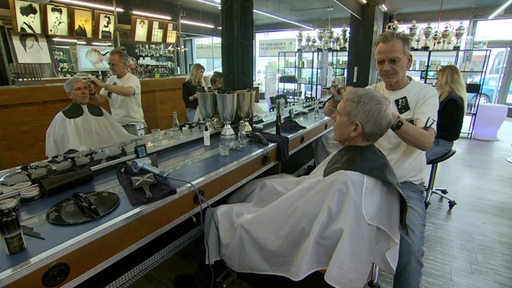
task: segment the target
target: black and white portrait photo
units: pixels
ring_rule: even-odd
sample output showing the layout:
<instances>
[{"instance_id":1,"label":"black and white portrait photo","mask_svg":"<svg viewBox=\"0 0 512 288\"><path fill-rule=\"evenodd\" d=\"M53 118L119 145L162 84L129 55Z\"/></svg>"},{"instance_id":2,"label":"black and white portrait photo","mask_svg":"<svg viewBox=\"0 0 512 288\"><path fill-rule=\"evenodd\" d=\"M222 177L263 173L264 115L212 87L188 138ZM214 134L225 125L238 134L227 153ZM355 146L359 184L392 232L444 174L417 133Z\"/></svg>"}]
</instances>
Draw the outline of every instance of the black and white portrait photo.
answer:
<instances>
[{"instance_id":1,"label":"black and white portrait photo","mask_svg":"<svg viewBox=\"0 0 512 288\"><path fill-rule=\"evenodd\" d=\"M45 38L43 35L29 34L24 33L22 34L11 33L12 42L18 63L52 63L48 46Z\"/></svg>"},{"instance_id":2,"label":"black and white portrait photo","mask_svg":"<svg viewBox=\"0 0 512 288\"><path fill-rule=\"evenodd\" d=\"M47 23L48 27L47 27L49 35L69 35L68 26L68 11L67 7L63 6L59 6L49 4L46 5Z\"/></svg>"},{"instance_id":3,"label":"black and white portrait photo","mask_svg":"<svg viewBox=\"0 0 512 288\"><path fill-rule=\"evenodd\" d=\"M135 24L135 35L134 39L135 41L139 41L146 42L147 40L147 36L149 24L149 20L147 19L145 19L137 18Z\"/></svg>"},{"instance_id":4,"label":"black and white portrait photo","mask_svg":"<svg viewBox=\"0 0 512 288\"><path fill-rule=\"evenodd\" d=\"M23 33L27 33L40 34L42 33L41 28L41 17L40 8L39 4L29 2L25 1L15 1L15 7L17 28L18 32Z\"/></svg>"},{"instance_id":5,"label":"black and white portrait photo","mask_svg":"<svg viewBox=\"0 0 512 288\"><path fill-rule=\"evenodd\" d=\"M99 33L98 38L101 39L108 39L108 40L112 39L114 31L113 29L114 25L114 15L112 14L100 13L99 16L99 25L98 29Z\"/></svg>"}]
</instances>

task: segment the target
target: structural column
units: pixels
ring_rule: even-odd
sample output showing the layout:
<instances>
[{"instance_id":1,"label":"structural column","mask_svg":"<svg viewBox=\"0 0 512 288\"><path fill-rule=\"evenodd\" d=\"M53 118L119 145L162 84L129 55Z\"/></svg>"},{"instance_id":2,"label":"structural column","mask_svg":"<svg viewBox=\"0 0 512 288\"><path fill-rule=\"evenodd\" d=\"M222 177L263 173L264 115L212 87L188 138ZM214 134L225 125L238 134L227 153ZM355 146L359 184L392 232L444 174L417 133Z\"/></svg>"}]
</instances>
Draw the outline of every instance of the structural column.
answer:
<instances>
[{"instance_id":1,"label":"structural column","mask_svg":"<svg viewBox=\"0 0 512 288\"><path fill-rule=\"evenodd\" d=\"M254 46L254 34L253 7L253 0L221 0L221 16L222 30L221 34L222 40L222 63L224 86L231 89L241 89L252 88L253 84Z\"/></svg>"},{"instance_id":2,"label":"structural column","mask_svg":"<svg viewBox=\"0 0 512 288\"><path fill-rule=\"evenodd\" d=\"M376 82L377 76L375 67L374 50L373 43L382 31L384 19L384 15L377 6L377 0L368 0L366 4L362 6L362 15L361 19L351 14L350 23L351 28L350 33L347 81L347 85L358 87L365 87Z\"/></svg>"}]
</instances>

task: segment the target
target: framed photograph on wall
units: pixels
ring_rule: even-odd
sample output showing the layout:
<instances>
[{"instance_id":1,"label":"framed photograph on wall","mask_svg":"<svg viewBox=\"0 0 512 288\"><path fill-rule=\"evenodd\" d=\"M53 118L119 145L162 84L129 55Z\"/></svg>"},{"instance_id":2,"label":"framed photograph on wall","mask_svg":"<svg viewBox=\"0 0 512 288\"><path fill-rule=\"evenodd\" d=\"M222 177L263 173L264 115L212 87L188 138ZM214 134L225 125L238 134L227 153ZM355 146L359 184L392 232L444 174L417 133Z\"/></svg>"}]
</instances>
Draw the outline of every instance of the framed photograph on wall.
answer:
<instances>
[{"instance_id":1,"label":"framed photograph on wall","mask_svg":"<svg viewBox=\"0 0 512 288\"><path fill-rule=\"evenodd\" d=\"M79 9L75 8L73 11L73 27L74 31L73 35L78 38L92 38L92 24L93 20L92 15L92 11L90 10Z\"/></svg>"},{"instance_id":2,"label":"framed photograph on wall","mask_svg":"<svg viewBox=\"0 0 512 288\"><path fill-rule=\"evenodd\" d=\"M96 11L95 14L95 29L97 32L95 37L99 39L108 40L112 40L114 35L115 15L112 13L110 13L102 11Z\"/></svg>"},{"instance_id":3,"label":"framed photograph on wall","mask_svg":"<svg viewBox=\"0 0 512 288\"><path fill-rule=\"evenodd\" d=\"M177 31L174 31L173 28L174 27L173 23L166 23L165 36L166 34L165 41L167 43L176 43L177 37Z\"/></svg>"},{"instance_id":4,"label":"framed photograph on wall","mask_svg":"<svg viewBox=\"0 0 512 288\"><path fill-rule=\"evenodd\" d=\"M163 37L164 29L166 23L164 22L154 20L152 21L151 22L151 42L157 42L159 43L163 41Z\"/></svg>"},{"instance_id":5,"label":"framed photograph on wall","mask_svg":"<svg viewBox=\"0 0 512 288\"><path fill-rule=\"evenodd\" d=\"M148 40L149 20L150 19L142 18L132 17L132 23L133 39L136 41L143 42L147 42Z\"/></svg>"},{"instance_id":6,"label":"framed photograph on wall","mask_svg":"<svg viewBox=\"0 0 512 288\"><path fill-rule=\"evenodd\" d=\"M52 63L52 61L48 44L44 35L31 34L23 33L19 34L17 33L11 32L11 42L14 49L15 54L18 63Z\"/></svg>"},{"instance_id":7,"label":"framed photograph on wall","mask_svg":"<svg viewBox=\"0 0 512 288\"><path fill-rule=\"evenodd\" d=\"M69 35L69 28L68 7L60 5L47 4L45 5L46 15L46 33L49 35L54 35L65 36Z\"/></svg>"},{"instance_id":8,"label":"framed photograph on wall","mask_svg":"<svg viewBox=\"0 0 512 288\"><path fill-rule=\"evenodd\" d=\"M42 33L41 24L41 7L39 4L26 1L14 0L10 0L10 8L12 16L13 22L14 30L19 33L25 33L40 34Z\"/></svg>"}]
</instances>

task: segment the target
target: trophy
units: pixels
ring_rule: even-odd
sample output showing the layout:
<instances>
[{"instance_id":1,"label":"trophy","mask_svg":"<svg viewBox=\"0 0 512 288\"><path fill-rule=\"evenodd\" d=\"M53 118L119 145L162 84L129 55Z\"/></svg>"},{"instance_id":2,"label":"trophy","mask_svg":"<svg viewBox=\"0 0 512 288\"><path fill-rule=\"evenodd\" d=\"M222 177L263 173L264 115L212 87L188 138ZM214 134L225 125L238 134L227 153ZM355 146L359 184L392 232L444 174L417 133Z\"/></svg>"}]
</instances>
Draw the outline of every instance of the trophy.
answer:
<instances>
[{"instance_id":1,"label":"trophy","mask_svg":"<svg viewBox=\"0 0 512 288\"><path fill-rule=\"evenodd\" d=\"M216 104L216 94L212 92L205 92L201 93L197 93L198 99L198 104L200 112L207 125L209 126L209 131L210 131L214 130L208 125L210 125L216 112L217 105Z\"/></svg>"},{"instance_id":2,"label":"trophy","mask_svg":"<svg viewBox=\"0 0 512 288\"><path fill-rule=\"evenodd\" d=\"M348 28L347 30L346 25L344 25L342 31L342 42L343 40L342 46L340 50L343 51L347 51L348 33Z\"/></svg>"},{"instance_id":3,"label":"trophy","mask_svg":"<svg viewBox=\"0 0 512 288\"><path fill-rule=\"evenodd\" d=\"M323 50L324 48L324 42L325 38L324 31L318 31L317 36L319 42L318 47L319 50Z\"/></svg>"},{"instance_id":4,"label":"trophy","mask_svg":"<svg viewBox=\"0 0 512 288\"><path fill-rule=\"evenodd\" d=\"M412 25L408 27L409 31L409 37L411 42L412 42L417 33L418 27L415 20L413 20L412 23Z\"/></svg>"},{"instance_id":5,"label":"trophy","mask_svg":"<svg viewBox=\"0 0 512 288\"><path fill-rule=\"evenodd\" d=\"M441 37L438 31L435 31L434 36L433 34L432 39L434 44L434 48L433 49L440 49L439 46L440 43L441 45ZM437 48L436 47L437 44Z\"/></svg>"},{"instance_id":6,"label":"trophy","mask_svg":"<svg viewBox=\"0 0 512 288\"><path fill-rule=\"evenodd\" d=\"M326 28L328 29L325 29L324 33L326 44L326 48L332 50L332 46L334 35L333 35L334 33L332 29L330 28Z\"/></svg>"},{"instance_id":7,"label":"trophy","mask_svg":"<svg viewBox=\"0 0 512 288\"><path fill-rule=\"evenodd\" d=\"M451 33L450 28L451 28L449 24L446 24L445 28L441 33L442 44L442 48L444 49L449 48L446 46L448 41L451 36Z\"/></svg>"},{"instance_id":8,"label":"trophy","mask_svg":"<svg viewBox=\"0 0 512 288\"><path fill-rule=\"evenodd\" d=\"M253 114L253 105L254 101L255 93L254 91L241 91L237 93L237 110L239 118L245 123L243 127L239 127L239 129L244 129L246 134L253 132L249 122Z\"/></svg>"},{"instance_id":9,"label":"trophy","mask_svg":"<svg viewBox=\"0 0 512 288\"><path fill-rule=\"evenodd\" d=\"M231 139L235 138L235 134L230 124L234 119L237 109L237 94L216 94L217 106L218 111L220 119L224 124L224 126L221 132L221 139Z\"/></svg>"},{"instance_id":10,"label":"trophy","mask_svg":"<svg viewBox=\"0 0 512 288\"><path fill-rule=\"evenodd\" d=\"M430 48L428 44L429 39L432 34L433 30L431 23L428 23L427 27L424 28L423 33L425 41L424 44L421 49L423 50L427 50L427 52Z\"/></svg>"},{"instance_id":11,"label":"trophy","mask_svg":"<svg viewBox=\"0 0 512 288\"><path fill-rule=\"evenodd\" d=\"M455 33L456 44L454 45L453 50L460 50L460 44L462 38L465 33L465 28L466 27L462 26L462 22L460 22L460 26L456 28Z\"/></svg>"},{"instance_id":12,"label":"trophy","mask_svg":"<svg viewBox=\"0 0 512 288\"><path fill-rule=\"evenodd\" d=\"M308 34L305 39L306 43L306 48L305 50L307 51L311 51L311 43L310 45L312 38L309 34Z\"/></svg>"},{"instance_id":13,"label":"trophy","mask_svg":"<svg viewBox=\"0 0 512 288\"><path fill-rule=\"evenodd\" d=\"M302 49L302 41L303 39L302 30L299 30L299 32L297 36L297 51L301 51Z\"/></svg>"}]
</instances>

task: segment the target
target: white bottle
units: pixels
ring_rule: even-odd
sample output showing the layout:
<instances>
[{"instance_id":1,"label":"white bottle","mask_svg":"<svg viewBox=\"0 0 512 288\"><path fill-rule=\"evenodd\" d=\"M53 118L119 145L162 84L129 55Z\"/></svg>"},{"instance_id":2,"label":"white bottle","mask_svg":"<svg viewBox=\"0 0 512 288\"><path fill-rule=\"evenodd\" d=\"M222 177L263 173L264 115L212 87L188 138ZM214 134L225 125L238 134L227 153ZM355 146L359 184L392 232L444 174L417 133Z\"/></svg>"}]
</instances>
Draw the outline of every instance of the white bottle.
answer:
<instances>
[{"instance_id":1,"label":"white bottle","mask_svg":"<svg viewBox=\"0 0 512 288\"><path fill-rule=\"evenodd\" d=\"M203 133L203 137L204 145L206 146L210 146L210 131L208 130L208 126L206 123Z\"/></svg>"}]
</instances>

